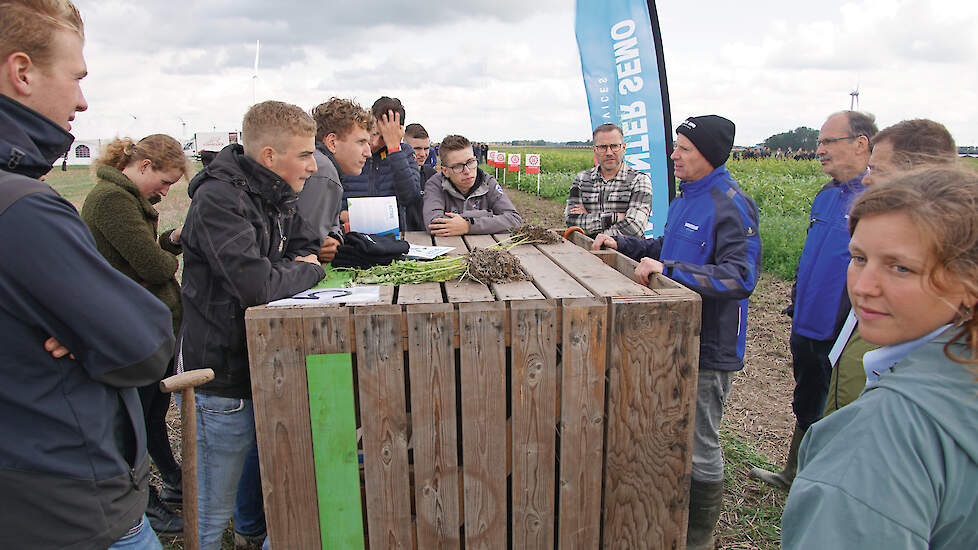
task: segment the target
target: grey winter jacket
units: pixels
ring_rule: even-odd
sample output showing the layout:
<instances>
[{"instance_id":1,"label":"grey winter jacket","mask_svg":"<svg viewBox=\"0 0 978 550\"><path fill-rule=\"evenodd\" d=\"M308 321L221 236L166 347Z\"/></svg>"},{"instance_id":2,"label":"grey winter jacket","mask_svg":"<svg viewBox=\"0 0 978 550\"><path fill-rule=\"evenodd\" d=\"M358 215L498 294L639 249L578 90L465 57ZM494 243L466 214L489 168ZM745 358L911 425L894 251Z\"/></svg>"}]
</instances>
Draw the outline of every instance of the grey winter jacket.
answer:
<instances>
[{"instance_id":1,"label":"grey winter jacket","mask_svg":"<svg viewBox=\"0 0 978 550\"><path fill-rule=\"evenodd\" d=\"M342 206L343 187L335 158L322 142L318 142L314 153L314 157L318 167L317 172L308 178L298 196L296 207L302 219L308 226L310 231L322 239L330 234L341 235L339 216Z\"/></svg>"},{"instance_id":2,"label":"grey winter jacket","mask_svg":"<svg viewBox=\"0 0 978 550\"><path fill-rule=\"evenodd\" d=\"M424 196L424 218L427 230L433 219L442 217L449 212L456 213L467 219L470 224L469 234L487 234L505 232L522 223L522 218L494 178L479 168L473 188L467 197L462 195L444 175L438 173L426 182Z\"/></svg>"}]
</instances>

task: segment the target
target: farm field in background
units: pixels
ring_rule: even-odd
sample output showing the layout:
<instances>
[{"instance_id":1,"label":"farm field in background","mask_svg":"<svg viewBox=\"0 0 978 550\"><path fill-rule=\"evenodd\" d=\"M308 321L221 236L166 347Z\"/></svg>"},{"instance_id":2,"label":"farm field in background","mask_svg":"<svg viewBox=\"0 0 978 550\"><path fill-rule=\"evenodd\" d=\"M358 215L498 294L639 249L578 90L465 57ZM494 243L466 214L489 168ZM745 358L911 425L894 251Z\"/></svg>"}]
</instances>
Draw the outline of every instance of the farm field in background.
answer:
<instances>
[{"instance_id":1,"label":"farm field in background","mask_svg":"<svg viewBox=\"0 0 978 550\"><path fill-rule=\"evenodd\" d=\"M812 200L818 191L828 180L817 161L806 161L764 159L760 160L729 160L727 167L746 193L754 199L758 206L760 221L760 233L763 245L763 270L783 278L792 278L804 243ZM541 159L540 190L537 194L537 175L522 174L519 189L561 203L565 201L576 173L593 166L593 156L591 148L555 148L524 146L493 148L510 153L540 153ZM517 176L515 172L506 174L505 187L517 188ZM490 173L498 172L498 180L503 183L502 168L497 171L484 164L483 169Z\"/></svg>"}]
</instances>

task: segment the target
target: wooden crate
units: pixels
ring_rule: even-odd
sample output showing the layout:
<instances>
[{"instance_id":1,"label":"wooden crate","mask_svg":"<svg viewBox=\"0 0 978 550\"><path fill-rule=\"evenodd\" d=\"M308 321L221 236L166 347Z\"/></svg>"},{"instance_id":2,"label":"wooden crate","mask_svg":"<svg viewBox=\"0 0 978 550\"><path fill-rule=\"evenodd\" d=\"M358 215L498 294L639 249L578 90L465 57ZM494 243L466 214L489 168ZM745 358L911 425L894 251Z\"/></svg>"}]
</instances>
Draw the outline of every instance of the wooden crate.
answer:
<instances>
[{"instance_id":1,"label":"wooden crate","mask_svg":"<svg viewBox=\"0 0 978 550\"><path fill-rule=\"evenodd\" d=\"M357 548L578 549L609 548L682 548L685 541L700 328L700 298L694 293L661 276L648 289L631 280L634 262L615 252L590 253L588 239L577 234L571 242L513 248L533 280L485 286L471 281L410 285L383 289L384 304L354 307L250 308L246 316L254 402L268 532L273 549ZM493 235L434 239L434 244L456 246L456 252L493 243ZM357 461L357 422L362 430L362 489ZM433 244L427 234L409 233L405 238L418 244Z\"/></svg>"}]
</instances>

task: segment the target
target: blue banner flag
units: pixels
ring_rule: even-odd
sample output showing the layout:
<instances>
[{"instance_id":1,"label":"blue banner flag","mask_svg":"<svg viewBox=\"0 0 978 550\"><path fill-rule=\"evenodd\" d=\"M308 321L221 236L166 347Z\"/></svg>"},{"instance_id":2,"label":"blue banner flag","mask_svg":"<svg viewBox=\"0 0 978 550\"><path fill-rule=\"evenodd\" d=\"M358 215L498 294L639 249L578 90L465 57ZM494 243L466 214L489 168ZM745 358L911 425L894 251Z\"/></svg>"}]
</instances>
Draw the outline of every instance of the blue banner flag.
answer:
<instances>
[{"instance_id":1,"label":"blue banner flag","mask_svg":"<svg viewBox=\"0 0 978 550\"><path fill-rule=\"evenodd\" d=\"M648 175L651 179L653 194L651 216L645 230L645 238L661 236L667 216L668 206L675 193L673 170L668 159L672 152L672 127L661 41L654 0L577 0L575 28L593 129L604 123L615 123L622 127L626 146L625 160L634 168Z\"/></svg>"}]
</instances>

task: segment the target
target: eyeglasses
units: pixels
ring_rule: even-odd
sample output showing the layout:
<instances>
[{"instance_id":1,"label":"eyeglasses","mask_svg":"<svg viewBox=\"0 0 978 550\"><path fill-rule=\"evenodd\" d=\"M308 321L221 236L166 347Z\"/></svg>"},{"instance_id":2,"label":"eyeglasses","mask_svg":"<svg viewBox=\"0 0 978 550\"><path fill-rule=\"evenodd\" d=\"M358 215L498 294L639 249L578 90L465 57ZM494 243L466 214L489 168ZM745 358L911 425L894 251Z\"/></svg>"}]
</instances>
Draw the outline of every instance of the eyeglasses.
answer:
<instances>
[{"instance_id":1,"label":"eyeglasses","mask_svg":"<svg viewBox=\"0 0 978 550\"><path fill-rule=\"evenodd\" d=\"M622 142L616 144L598 145L594 145L593 149L599 153L608 151L613 152L618 152L623 146Z\"/></svg>"},{"instance_id":2,"label":"eyeglasses","mask_svg":"<svg viewBox=\"0 0 978 550\"><path fill-rule=\"evenodd\" d=\"M461 174L466 167L469 171L473 171L478 167L478 162L474 157L463 163L447 166L456 174Z\"/></svg>"},{"instance_id":3,"label":"eyeglasses","mask_svg":"<svg viewBox=\"0 0 978 550\"><path fill-rule=\"evenodd\" d=\"M850 140L857 139L861 136L846 136L844 137L830 138L818 139L816 142L818 146L822 146L830 144L844 140Z\"/></svg>"}]
</instances>

